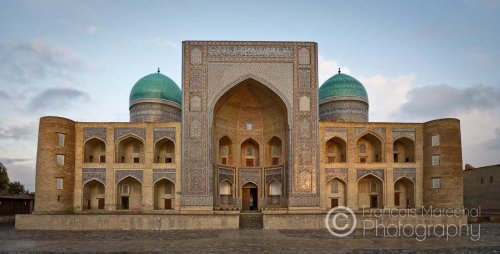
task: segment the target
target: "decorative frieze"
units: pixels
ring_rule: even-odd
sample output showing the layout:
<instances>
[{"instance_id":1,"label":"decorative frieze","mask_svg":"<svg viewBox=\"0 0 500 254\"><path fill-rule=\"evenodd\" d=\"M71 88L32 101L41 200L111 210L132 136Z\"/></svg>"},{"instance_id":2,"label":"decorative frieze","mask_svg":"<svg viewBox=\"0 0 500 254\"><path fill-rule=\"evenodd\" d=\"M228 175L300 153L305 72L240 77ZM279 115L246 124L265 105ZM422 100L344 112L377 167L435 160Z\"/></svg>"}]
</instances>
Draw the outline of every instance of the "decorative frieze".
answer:
<instances>
[{"instance_id":1,"label":"decorative frieze","mask_svg":"<svg viewBox=\"0 0 500 254\"><path fill-rule=\"evenodd\" d=\"M143 183L143 170L116 170L115 173L115 184L116 184L127 177L131 176L140 182Z\"/></svg>"},{"instance_id":2,"label":"decorative frieze","mask_svg":"<svg viewBox=\"0 0 500 254\"><path fill-rule=\"evenodd\" d=\"M169 168L165 169L153 169L153 183L155 183L159 180L163 178L170 180L171 182L175 184L176 182L176 169L174 168Z\"/></svg>"},{"instance_id":3,"label":"decorative frieze","mask_svg":"<svg viewBox=\"0 0 500 254\"><path fill-rule=\"evenodd\" d=\"M289 206L292 207L318 207L320 204L320 197L316 196L302 196L299 195L295 196L290 196L289 199Z\"/></svg>"},{"instance_id":4,"label":"decorative frieze","mask_svg":"<svg viewBox=\"0 0 500 254\"><path fill-rule=\"evenodd\" d=\"M167 127L165 128L155 128L154 131L154 143L155 143L161 139L163 138L167 138L173 141L174 143L176 140L176 129L172 127Z\"/></svg>"},{"instance_id":5,"label":"decorative frieze","mask_svg":"<svg viewBox=\"0 0 500 254\"><path fill-rule=\"evenodd\" d=\"M347 141L347 128L343 127L327 127L324 129L325 141L326 141L332 138L333 137L337 137L342 138L346 143Z\"/></svg>"},{"instance_id":6,"label":"decorative frieze","mask_svg":"<svg viewBox=\"0 0 500 254\"><path fill-rule=\"evenodd\" d=\"M355 133L356 139L365 134L371 131L372 132L376 134L381 138L384 140L385 140L386 134L386 128L384 127L375 127L371 128L365 127L355 127Z\"/></svg>"},{"instance_id":7,"label":"decorative frieze","mask_svg":"<svg viewBox=\"0 0 500 254\"><path fill-rule=\"evenodd\" d=\"M332 179L337 178L345 182L346 183L348 183L348 169L346 168L326 168L325 171L325 182L327 183L332 180Z\"/></svg>"},{"instance_id":8,"label":"decorative frieze","mask_svg":"<svg viewBox=\"0 0 500 254\"><path fill-rule=\"evenodd\" d=\"M89 182L93 180L96 180L100 182L104 185L106 185L106 169L104 168L83 168L82 171L82 186Z\"/></svg>"},{"instance_id":9,"label":"decorative frieze","mask_svg":"<svg viewBox=\"0 0 500 254\"><path fill-rule=\"evenodd\" d=\"M394 168L393 171L393 183L402 178L405 177L409 179L415 183L416 181L416 168Z\"/></svg>"},{"instance_id":10,"label":"decorative frieze","mask_svg":"<svg viewBox=\"0 0 500 254\"><path fill-rule=\"evenodd\" d=\"M144 141L146 140L146 130L143 128L116 128L114 134L115 142L121 138L123 137L131 134L140 138Z\"/></svg>"},{"instance_id":11,"label":"decorative frieze","mask_svg":"<svg viewBox=\"0 0 500 254\"><path fill-rule=\"evenodd\" d=\"M306 65L310 64L310 52L308 48L303 47L298 50L298 63L301 65Z\"/></svg>"},{"instance_id":12,"label":"decorative frieze","mask_svg":"<svg viewBox=\"0 0 500 254\"><path fill-rule=\"evenodd\" d=\"M393 141L395 141L400 138L404 137L409 139L415 142L416 139L415 128L393 128Z\"/></svg>"},{"instance_id":13,"label":"decorative frieze","mask_svg":"<svg viewBox=\"0 0 500 254\"><path fill-rule=\"evenodd\" d=\"M211 57L286 57L288 58L293 57L293 48L289 47L262 46L209 46L208 49L208 56Z\"/></svg>"},{"instance_id":14,"label":"decorative frieze","mask_svg":"<svg viewBox=\"0 0 500 254\"><path fill-rule=\"evenodd\" d=\"M93 138L97 138L103 141L104 142L106 142L107 134L107 129L105 128L98 128L90 127L86 127L84 128L83 129L83 139L84 143L89 140Z\"/></svg>"},{"instance_id":15,"label":"decorative frieze","mask_svg":"<svg viewBox=\"0 0 500 254\"><path fill-rule=\"evenodd\" d=\"M384 182L385 182L385 173L384 169L357 169L357 181L358 181L362 178L368 175L372 175L379 178Z\"/></svg>"}]
</instances>

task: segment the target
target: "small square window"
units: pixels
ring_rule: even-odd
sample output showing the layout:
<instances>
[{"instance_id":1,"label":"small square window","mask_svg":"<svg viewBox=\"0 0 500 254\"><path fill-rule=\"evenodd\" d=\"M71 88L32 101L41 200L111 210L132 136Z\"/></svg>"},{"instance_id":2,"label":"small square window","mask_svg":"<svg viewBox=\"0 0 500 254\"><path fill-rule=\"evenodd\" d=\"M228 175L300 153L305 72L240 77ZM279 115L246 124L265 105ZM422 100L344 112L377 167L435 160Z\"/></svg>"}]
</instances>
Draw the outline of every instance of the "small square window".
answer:
<instances>
[{"instance_id":1,"label":"small square window","mask_svg":"<svg viewBox=\"0 0 500 254\"><path fill-rule=\"evenodd\" d=\"M433 155L432 158L432 166L439 166L440 164L440 155Z\"/></svg>"},{"instance_id":2,"label":"small square window","mask_svg":"<svg viewBox=\"0 0 500 254\"><path fill-rule=\"evenodd\" d=\"M254 160L252 159L246 159L246 166L249 167L253 167L254 165Z\"/></svg>"},{"instance_id":3,"label":"small square window","mask_svg":"<svg viewBox=\"0 0 500 254\"><path fill-rule=\"evenodd\" d=\"M140 163L140 158L136 157L134 157L133 162L136 163Z\"/></svg>"},{"instance_id":4,"label":"small square window","mask_svg":"<svg viewBox=\"0 0 500 254\"><path fill-rule=\"evenodd\" d=\"M171 194L172 192L172 187L171 189L172 185L170 184L166 184L165 187L165 194Z\"/></svg>"},{"instance_id":5,"label":"small square window","mask_svg":"<svg viewBox=\"0 0 500 254\"><path fill-rule=\"evenodd\" d=\"M65 155L61 154L57 154L56 157L57 165L61 165L60 166L64 165L64 163Z\"/></svg>"},{"instance_id":6,"label":"small square window","mask_svg":"<svg viewBox=\"0 0 500 254\"><path fill-rule=\"evenodd\" d=\"M493 183L493 176L490 176L490 183Z\"/></svg>"},{"instance_id":7,"label":"small square window","mask_svg":"<svg viewBox=\"0 0 500 254\"><path fill-rule=\"evenodd\" d=\"M61 133L57 133L57 147L64 147L65 141L65 134Z\"/></svg>"},{"instance_id":8,"label":"small square window","mask_svg":"<svg viewBox=\"0 0 500 254\"><path fill-rule=\"evenodd\" d=\"M253 128L253 123L251 122L247 122L246 125L246 130L252 130Z\"/></svg>"},{"instance_id":9,"label":"small square window","mask_svg":"<svg viewBox=\"0 0 500 254\"><path fill-rule=\"evenodd\" d=\"M366 157L360 157L360 163L366 163Z\"/></svg>"},{"instance_id":10,"label":"small square window","mask_svg":"<svg viewBox=\"0 0 500 254\"><path fill-rule=\"evenodd\" d=\"M166 158L165 159L165 163L172 163L173 161L173 159L169 157L168 157Z\"/></svg>"},{"instance_id":11,"label":"small square window","mask_svg":"<svg viewBox=\"0 0 500 254\"><path fill-rule=\"evenodd\" d=\"M106 156L105 155L101 155L100 158L100 163L105 163L106 161Z\"/></svg>"},{"instance_id":12,"label":"small square window","mask_svg":"<svg viewBox=\"0 0 500 254\"><path fill-rule=\"evenodd\" d=\"M273 159L272 157L272 165L278 165L279 163L279 158L274 157Z\"/></svg>"},{"instance_id":13,"label":"small square window","mask_svg":"<svg viewBox=\"0 0 500 254\"><path fill-rule=\"evenodd\" d=\"M332 182L331 189L331 193L338 193L339 191L339 185L337 180L335 180Z\"/></svg>"},{"instance_id":14,"label":"small square window","mask_svg":"<svg viewBox=\"0 0 500 254\"><path fill-rule=\"evenodd\" d=\"M129 185L128 184L124 184L122 187L122 193L127 194L129 193Z\"/></svg>"},{"instance_id":15,"label":"small square window","mask_svg":"<svg viewBox=\"0 0 500 254\"><path fill-rule=\"evenodd\" d=\"M227 159L225 158L221 158L221 164L226 165L227 165Z\"/></svg>"},{"instance_id":16,"label":"small square window","mask_svg":"<svg viewBox=\"0 0 500 254\"><path fill-rule=\"evenodd\" d=\"M433 136L432 137L432 145L433 147L441 145L440 144L440 135L435 135Z\"/></svg>"},{"instance_id":17,"label":"small square window","mask_svg":"<svg viewBox=\"0 0 500 254\"><path fill-rule=\"evenodd\" d=\"M439 177L435 177L437 178L432 178L432 188L435 189L440 189L441 187L441 178Z\"/></svg>"},{"instance_id":18,"label":"small square window","mask_svg":"<svg viewBox=\"0 0 500 254\"><path fill-rule=\"evenodd\" d=\"M330 163L335 163L335 156L327 156L327 162Z\"/></svg>"},{"instance_id":19,"label":"small square window","mask_svg":"<svg viewBox=\"0 0 500 254\"><path fill-rule=\"evenodd\" d=\"M63 188L63 178L56 178L56 189L58 190L62 190Z\"/></svg>"}]
</instances>

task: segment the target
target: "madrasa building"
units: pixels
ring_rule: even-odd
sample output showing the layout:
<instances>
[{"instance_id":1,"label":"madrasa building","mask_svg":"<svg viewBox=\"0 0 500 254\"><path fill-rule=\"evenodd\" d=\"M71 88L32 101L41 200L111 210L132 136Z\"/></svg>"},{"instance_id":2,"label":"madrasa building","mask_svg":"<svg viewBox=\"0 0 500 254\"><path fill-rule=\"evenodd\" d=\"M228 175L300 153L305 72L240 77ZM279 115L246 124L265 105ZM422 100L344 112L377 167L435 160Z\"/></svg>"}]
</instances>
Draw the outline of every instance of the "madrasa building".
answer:
<instances>
[{"instance_id":1,"label":"madrasa building","mask_svg":"<svg viewBox=\"0 0 500 254\"><path fill-rule=\"evenodd\" d=\"M363 85L356 79L339 71L318 87L318 73L317 44L313 42L183 41L182 89L159 71L140 78L130 90L130 122L79 122L61 117L47 116L40 119L37 154L35 215L52 214L81 215L72 220L87 220L82 227L93 224L93 216L106 216L108 222L115 215L143 216L136 220L144 221L144 216L153 216L160 221L167 217L170 222L165 228L181 228L199 217L189 215L198 214L212 228L237 227L238 215L252 210L264 216L264 225L294 224L285 216L319 214L322 221L326 212L333 207L346 206L356 211L366 208L404 209L424 207L463 208L463 188L460 122L456 119L439 119L421 123L369 122L369 97ZM29 216L17 228L28 228ZM184 227L201 228L199 224Z\"/></svg>"}]
</instances>

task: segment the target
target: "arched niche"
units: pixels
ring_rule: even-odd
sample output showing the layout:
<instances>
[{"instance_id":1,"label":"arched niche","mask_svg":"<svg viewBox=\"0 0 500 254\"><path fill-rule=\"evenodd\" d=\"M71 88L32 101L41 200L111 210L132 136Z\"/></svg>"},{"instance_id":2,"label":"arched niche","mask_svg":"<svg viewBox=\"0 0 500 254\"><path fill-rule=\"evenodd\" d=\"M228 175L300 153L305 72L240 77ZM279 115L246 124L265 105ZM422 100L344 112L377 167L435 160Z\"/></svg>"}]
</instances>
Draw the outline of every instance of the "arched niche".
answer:
<instances>
[{"instance_id":1,"label":"arched niche","mask_svg":"<svg viewBox=\"0 0 500 254\"><path fill-rule=\"evenodd\" d=\"M347 204L347 186L345 182L337 178L334 178L327 183L327 196L328 198L327 203L327 207L332 208L339 206L346 206Z\"/></svg>"},{"instance_id":2,"label":"arched niche","mask_svg":"<svg viewBox=\"0 0 500 254\"><path fill-rule=\"evenodd\" d=\"M175 205L175 184L171 181L167 179L163 178L163 179L157 181L154 185L154 209L161 210L167 210L174 209Z\"/></svg>"},{"instance_id":3,"label":"arched niche","mask_svg":"<svg viewBox=\"0 0 500 254\"><path fill-rule=\"evenodd\" d=\"M85 142L84 149L84 162L87 163L105 163L106 161L106 147L105 142L100 139L96 138L93 138Z\"/></svg>"},{"instance_id":4,"label":"arched niche","mask_svg":"<svg viewBox=\"0 0 500 254\"><path fill-rule=\"evenodd\" d=\"M143 163L145 159L144 152L144 144L141 139L134 136L127 136L129 137L122 138L117 144L116 154L116 158L115 163Z\"/></svg>"},{"instance_id":5,"label":"arched niche","mask_svg":"<svg viewBox=\"0 0 500 254\"><path fill-rule=\"evenodd\" d=\"M140 210L142 207L142 183L138 180L132 176L128 176L117 183L116 192L116 209L123 210Z\"/></svg>"},{"instance_id":6,"label":"arched niche","mask_svg":"<svg viewBox=\"0 0 500 254\"><path fill-rule=\"evenodd\" d=\"M234 164L233 159L233 147L232 149L233 144L231 139L226 135L219 139L219 146L218 144L219 152L219 163L223 165L232 165Z\"/></svg>"},{"instance_id":7,"label":"arched niche","mask_svg":"<svg viewBox=\"0 0 500 254\"><path fill-rule=\"evenodd\" d=\"M383 181L379 178L373 175L369 174L359 179L358 184L358 205L360 209L365 208L384 208L384 202L383 198L384 188Z\"/></svg>"},{"instance_id":8,"label":"arched niche","mask_svg":"<svg viewBox=\"0 0 500 254\"><path fill-rule=\"evenodd\" d=\"M415 208L415 186L414 182L409 179L405 177L403 177L399 179L394 183L394 203L395 207L403 209Z\"/></svg>"},{"instance_id":9,"label":"arched niche","mask_svg":"<svg viewBox=\"0 0 500 254\"><path fill-rule=\"evenodd\" d=\"M96 180L91 180L83 185L83 191L82 206L83 210L100 210L104 209L105 201L105 188L104 184Z\"/></svg>"},{"instance_id":10,"label":"arched niche","mask_svg":"<svg viewBox=\"0 0 500 254\"><path fill-rule=\"evenodd\" d=\"M245 167L257 167L260 165L259 160L259 144L254 140L250 138L241 143L241 159L240 166Z\"/></svg>"},{"instance_id":11,"label":"arched niche","mask_svg":"<svg viewBox=\"0 0 500 254\"><path fill-rule=\"evenodd\" d=\"M367 133L359 138L357 142L356 152L357 156L357 161L355 162L362 163L368 163L383 162L383 155L382 142L378 137L371 133Z\"/></svg>"},{"instance_id":12,"label":"arched niche","mask_svg":"<svg viewBox=\"0 0 500 254\"><path fill-rule=\"evenodd\" d=\"M171 140L167 138L163 138L156 142L154 149L154 162L157 163L175 163L175 143Z\"/></svg>"},{"instance_id":13,"label":"arched niche","mask_svg":"<svg viewBox=\"0 0 500 254\"><path fill-rule=\"evenodd\" d=\"M342 139L338 137L333 137L326 142L326 163L339 163L346 162L347 155L346 152L346 142Z\"/></svg>"},{"instance_id":14,"label":"arched niche","mask_svg":"<svg viewBox=\"0 0 500 254\"><path fill-rule=\"evenodd\" d=\"M279 165L284 164L283 156L283 147L281 139L275 136L273 136L268 142L268 147L266 155L266 164L269 165Z\"/></svg>"},{"instance_id":15,"label":"arched niche","mask_svg":"<svg viewBox=\"0 0 500 254\"><path fill-rule=\"evenodd\" d=\"M403 137L394 141L393 146L394 163L404 163L406 162L409 163L415 162L415 142L409 138Z\"/></svg>"}]
</instances>

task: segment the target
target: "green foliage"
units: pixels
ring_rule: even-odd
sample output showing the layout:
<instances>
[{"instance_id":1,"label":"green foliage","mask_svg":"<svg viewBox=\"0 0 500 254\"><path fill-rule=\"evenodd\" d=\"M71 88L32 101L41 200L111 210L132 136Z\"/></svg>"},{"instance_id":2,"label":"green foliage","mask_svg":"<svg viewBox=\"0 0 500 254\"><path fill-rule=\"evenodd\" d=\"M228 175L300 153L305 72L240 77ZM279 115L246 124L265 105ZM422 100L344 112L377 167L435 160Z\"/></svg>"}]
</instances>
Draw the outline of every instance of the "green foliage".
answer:
<instances>
[{"instance_id":1,"label":"green foliage","mask_svg":"<svg viewBox=\"0 0 500 254\"><path fill-rule=\"evenodd\" d=\"M7 172L7 170L5 166L0 162L0 194L5 193L6 193L8 189L9 179Z\"/></svg>"},{"instance_id":2,"label":"green foliage","mask_svg":"<svg viewBox=\"0 0 500 254\"><path fill-rule=\"evenodd\" d=\"M19 181L15 181L13 182L9 182L8 186L8 190L9 194L20 194L25 193L25 189L23 183L22 185Z\"/></svg>"}]
</instances>

